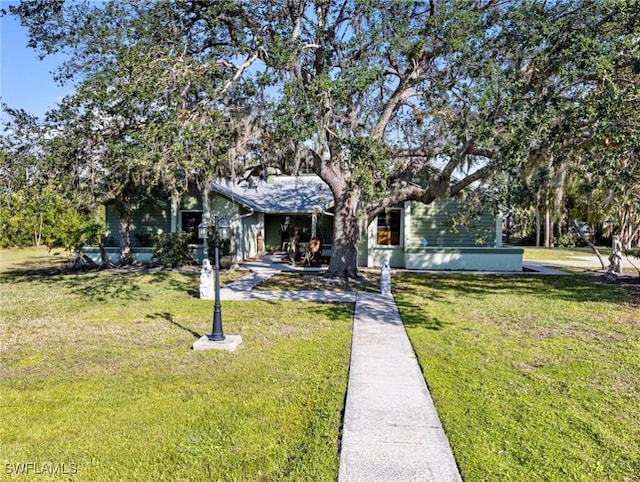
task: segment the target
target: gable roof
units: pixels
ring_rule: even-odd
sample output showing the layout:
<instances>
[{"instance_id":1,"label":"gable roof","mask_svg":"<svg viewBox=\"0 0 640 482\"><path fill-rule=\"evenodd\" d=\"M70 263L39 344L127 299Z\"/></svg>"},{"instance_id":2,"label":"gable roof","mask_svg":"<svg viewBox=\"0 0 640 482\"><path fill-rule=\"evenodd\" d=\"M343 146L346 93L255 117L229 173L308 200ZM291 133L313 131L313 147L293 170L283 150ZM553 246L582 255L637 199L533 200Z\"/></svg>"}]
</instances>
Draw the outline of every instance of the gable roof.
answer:
<instances>
[{"instance_id":1,"label":"gable roof","mask_svg":"<svg viewBox=\"0 0 640 482\"><path fill-rule=\"evenodd\" d=\"M220 181L211 185L211 190L257 212L262 212L268 214L308 214L325 210L333 206L333 196L329 187L318 176L275 176L271 182L259 180L251 184L246 181Z\"/></svg>"}]
</instances>

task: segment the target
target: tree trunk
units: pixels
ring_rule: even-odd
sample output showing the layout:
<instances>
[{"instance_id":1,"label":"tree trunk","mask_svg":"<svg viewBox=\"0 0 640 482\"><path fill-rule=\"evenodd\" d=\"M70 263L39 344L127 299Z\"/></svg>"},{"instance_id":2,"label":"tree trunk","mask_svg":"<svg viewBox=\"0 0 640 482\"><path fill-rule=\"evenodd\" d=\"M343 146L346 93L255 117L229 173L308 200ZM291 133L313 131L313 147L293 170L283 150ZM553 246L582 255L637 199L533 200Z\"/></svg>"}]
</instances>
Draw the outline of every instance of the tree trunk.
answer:
<instances>
[{"instance_id":1,"label":"tree trunk","mask_svg":"<svg viewBox=\"0 0 640 482\"><path fill-rule=\"evenodd\" d=\"M358 203L358 198L356 194L345 192L335 196L335 205L333 250L330 263L327 271L325 277L337 277L346 279L351 278L355 279L360 277L357 267L357 260L358 248L361 236L360 225L356 212L356 207Z\"/></svg>"},{"instance_id":2,"label":"tree trunk","mask_svg":"<svg viewBox=\"0 0 640 482\"><path fill-rule=\"evenodd\" d=\"M548 248L552 247L552 240L553 224L551 218L551 211L548 201L545 205L544 218L544 247Z\"/></svg>"},{"instance_id":3,"label":"tree trunk","mask_svg":"<svg viewBox=\"0 0 640 482\"><path fill-rule=\"evenodd\" d=\"M38 220L34 229L34 238L35 246L40 248L42 237L43 219L43 215L41 211L38 214Z\"/></svg>"},{"instance_id":4,"label":"tree trunk","mask_svg":"<svg viewBox=\"0 0 640 482\"><path fill-rule=\"evenodd\" d=\"M101 262L100 267L103 268L114 268L115 266L110 260L107 254L107 252L105 246L105 240L106 240L104 236L100 236L100 245L99 245L101 256Z\"/></svg>"},{"instance_id":5,"label":"tree trunk","mask_svg":"<svg viewBox=\"0 0 640 482\"><path fill-rule=\"evenodd\" d=\"M131 248L130 226L131 218L131 199L129 195L124 196L120 205L119 231L120 239L120 261L119 265L122 266L132 264L133 260Z\"/></svg>"},{"instance_id":6,"label":"tree trunk","mask_svg":"<svg viewBox=\"0 0 640 482\"><path fill-rule=\"evenodd\" d=\"M541 238L541 232L540 199L540 194L538 191L536 198L535 218L536 234L536 239L535 246L540 248Z\"/></svg>"},{"instance_id":7,"label":"tree trunk","mask_svg":"<svg viewBox=\"0 0 640 482\"><path fill-rule=\"evenodd\" d=\"M601 255L595 245L585 236L577 222L573 219L573 224L575 231L578 235L592 250L597 257L601 265L602 269L605 269L605 264L603 260Z\"/></svg>"}]
</instances>

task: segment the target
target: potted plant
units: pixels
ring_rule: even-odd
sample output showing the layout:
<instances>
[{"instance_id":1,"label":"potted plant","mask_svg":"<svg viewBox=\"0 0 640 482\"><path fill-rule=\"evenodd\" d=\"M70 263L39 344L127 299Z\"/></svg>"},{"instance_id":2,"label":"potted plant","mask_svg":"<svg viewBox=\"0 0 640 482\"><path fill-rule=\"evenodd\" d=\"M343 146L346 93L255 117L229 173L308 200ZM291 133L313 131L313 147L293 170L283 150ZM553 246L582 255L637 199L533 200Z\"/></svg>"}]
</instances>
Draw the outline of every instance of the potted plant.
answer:
<instances>
[{"instance_id":1,"label":"potted plant","mask_svg":"<svg viewBox=\"0 0 640 482\"><path fill-rule=\"evenodd\" d=\"M231 253L231 240L229 239L221 240L219 256L220 266L221 269L228 269L232 266L233 262L233 257ZM214 249L215 237L215 228L210 228L208 240L209 251L208 255L212 265L215 265L215 253Z\"/></svg>"}]
</instances>

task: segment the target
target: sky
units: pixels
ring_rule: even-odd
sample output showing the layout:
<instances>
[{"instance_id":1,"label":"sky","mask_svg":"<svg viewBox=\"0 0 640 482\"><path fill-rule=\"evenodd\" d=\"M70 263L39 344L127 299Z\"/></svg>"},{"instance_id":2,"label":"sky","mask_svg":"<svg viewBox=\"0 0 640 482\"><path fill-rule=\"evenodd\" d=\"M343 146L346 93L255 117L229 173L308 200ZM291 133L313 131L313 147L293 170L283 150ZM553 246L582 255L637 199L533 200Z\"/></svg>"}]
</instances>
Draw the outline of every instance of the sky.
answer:
<instances>
[{"instance_id":1,"label":"sky","mask_svg":"<svg viewBox=\"0 0 640 482\"><path fill-rule=\"evenodd\" d=\"M61 63L61 57L48 57L40 61L36 51L27 47L28 37L28 30L20 25L17 19L12 16L2 16L0 20L0 92L1 102L12 108L21 108L43 119L46 111L52 108L67 94L71 93L73 89L71 85L61 86L57 85L53 79L52 71ZM19 2L4 0L0 0L0 6L4 8Z\"/></svg>"}]
</instances>

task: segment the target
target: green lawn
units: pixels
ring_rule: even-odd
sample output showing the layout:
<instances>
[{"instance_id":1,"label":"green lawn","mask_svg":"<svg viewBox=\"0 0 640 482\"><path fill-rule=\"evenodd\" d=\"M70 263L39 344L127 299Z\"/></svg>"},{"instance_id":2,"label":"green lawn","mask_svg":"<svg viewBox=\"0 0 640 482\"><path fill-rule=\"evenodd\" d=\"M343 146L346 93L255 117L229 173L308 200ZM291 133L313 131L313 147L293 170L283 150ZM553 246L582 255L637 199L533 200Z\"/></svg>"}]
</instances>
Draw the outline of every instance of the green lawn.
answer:
<instances>
[{"instance_id":1,"label":"green lawn","mask_svg":"<svg viewBox=\"0 0 640 482\"><path fill-rule=\"evenodd\" d=\"M190 347L196 339L211 330L212 302L195 298L199 284L198 270L155 270L147 272L102 271L79 274L56 274L55 268L66 261L43 250L6 251L0 251L0 415L1 479L34 480L36 471L67 471L68 476L37 474L37 480L130 481L216 481L336 480L340 426L347 379L351 333L352 309L349 305L305 304L302 310L298 304L282 302L222 302L225 333L242 335L244 346L236 352L193 352ZM26 464L29 475L15 475L19 464ZM223 280L235 274L222 273Z\"/></svg>"},{"instance_id":2,"label":"green lawn","mask_svg":"<svg viewBox=\"0 0 640 482\"><path fill-rule=\"evenodd\" d=\"M60 463L77 471L75 480L231 480L292 480L327 481L336 480L341 416L346 388L352 308L342 305L280 302L222 302L225 332L244 336L244 347L235 353L190 351L196 338L211 330L212 302L197 299L198 270L107 271L63 275L51 270L65 261L42 250L0 251L0 419L0 459L4 465L0 479L13 479L7 472L19 464L34 463L38 469ZM638 304L621 287L597 284L581 276L545 277L394 273L392 289L465 481L639 481L640 468L640 315ZM272 289L375 289L376 274L369 273L372 282L347 287L297 275L273 278ZM38 480L60 480L61 476L38 475ZM239 275L222 272L223 283Z\"/></svg>"},{"instance_id":3,"label":"green lawn","mask_svg":"<svg viewBox=\"0 0 640 482\"><path fill-rule=\"evenodd\" d=\"M541 260L572 261L571 260L577 257L591 257L596 255L590 247L571 248L555 248L533 247L526 246L528 247L524 247L523 259L532 261ZM607 258L611 253L611 247L596 247L607 265Z\"/></svg>"},{"instance_id":4,"label":"green lawn","mask_svg":"<svg viewBox=\"0 0 640 482\"><path fill-rule=\"evenodd\" d=\"M465 481L640 481L640 317L638 303L619 288L594 284L578 276L547 277L451 275L407 275L394 276L396 299Z\"/></svg>"}]
</instances>

